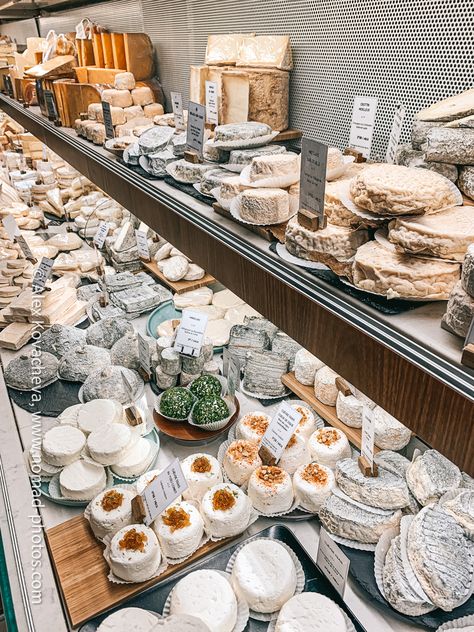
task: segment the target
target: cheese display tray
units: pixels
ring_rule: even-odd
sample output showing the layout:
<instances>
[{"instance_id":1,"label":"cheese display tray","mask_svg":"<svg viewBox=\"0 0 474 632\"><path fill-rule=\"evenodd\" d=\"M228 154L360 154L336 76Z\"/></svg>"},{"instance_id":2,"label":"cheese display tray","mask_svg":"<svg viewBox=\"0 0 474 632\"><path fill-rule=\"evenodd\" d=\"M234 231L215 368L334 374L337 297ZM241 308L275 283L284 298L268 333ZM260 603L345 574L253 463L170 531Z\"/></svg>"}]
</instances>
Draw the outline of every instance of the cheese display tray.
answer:
<instances>
[{"instance_id":1,"label":"cheese display tray","mask_svg":"<svg viewBox=\"0 0 474 632\"><path fill-rule=\"evenodd\" d=\"M350 570L350 574L361 587L366 591L370 598L383 606L390 614L400 620L413 625L425 626L431 629L435 630L444 623L469 615L474 615L474 598L472 597L463 605L450 612L445 612L439 609L437 609L427 614L413 617L398 612L389 605L378 589L374 573L374 554L369 552L349 548L341 545L341 548L351 561Z\"/></svg>"},{"instance_id":2,"label":"cheese display tray","mask_svg":"<svg viewBox=\"0 0 474 632\"><path fill-rule=\"evenodd\" d=\"M86 519L80 515L47 530L46 540L56 577L70 624L74 628L105 612L124 604L131 598L150 588L165 583L167 579L183 572L187 573L189 567L202 557L210 554L228 543L229 539L207 542L183 563L169 566L160 577L145 582L133 584L129 583L119 584L110 582L108 578L109 568L103 555L104 547L94 536ZM156 611L156 607L149 609Z\"/></svg>"},{"instance_id":3,"label":"cheese display tray","mask_svg":"<svg viewBox=\"0 0 474 632\"><path fill-rule=\"evenodd\" d=\"M418 302L408 300L394 299L388 299L383 296L379 296L374 294L370 294L358 289L351 285L343 283L337 275L330 270L307 269L308 273L321 279L352 297L357 299L384 314L390 315L394 315L415 309L430 302L425 300ZM277 244L273 242L270 246L271 251L277 254Z\"/></svg>"},{"instance_id":4,"label":"cheese display tray","mask_svg":"<svg viewBox=\"0 0 474 632\"><path fill-rule=\"evenodd\" d=\"M164 417L155 410L153 412L153 418L156 426L162 433L174 440L177 444L184 445L203 446L208 445L227 433L236 422L239 417L240 411L240 404L238 398L235 396L235 412L225 427L216 431L201 430L198 426L189 424L186 420L182 421L172 421Z\"/></svg>"},{"instance_id":5,"label":"cheese display tray","mask_svg":"<svg viewBox=\"0 0 474 632\"><path fill-rule=\"evenodd\" d=\"M237 542L193 565L192 569L188 568L173 575L172 579L162 581L156 586L131 599L126 603L127 607L137 607L161 614L168 595L177 582L191 570L209 569L225 571L227 565L235 550L243 544L259 538L269 538L280 541L288 546L295 553L301 564L305 575L305 591L318 592L326 596L336 602L351 620L357 632L365 632L365 628L360 623L327 579L319 570L314 562L292 531L285 526L277 524L263 530L251 537ZM260 621L250 618L245 629L246 632L266 632L271 624L267 621ZM80 628L80 632L95 632L106 615L91 620Z\"/></svg>"}]
</instances>

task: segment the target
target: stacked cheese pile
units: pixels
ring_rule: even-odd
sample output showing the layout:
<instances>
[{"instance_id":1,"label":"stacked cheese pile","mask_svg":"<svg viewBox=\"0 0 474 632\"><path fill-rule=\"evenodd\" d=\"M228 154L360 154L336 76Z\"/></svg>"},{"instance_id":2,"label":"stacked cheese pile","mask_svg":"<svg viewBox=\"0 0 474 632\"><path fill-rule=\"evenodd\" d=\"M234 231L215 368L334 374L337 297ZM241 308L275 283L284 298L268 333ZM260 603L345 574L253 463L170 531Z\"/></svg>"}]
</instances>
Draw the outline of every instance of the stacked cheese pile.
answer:
<instances>
[{"instance_id":1,"label":"stacked cheese pile","mask_svg":"<svg viewBox=\"0 0 474 632\"><path fill-rule=\"evenodd\" d=\"M135 231L136 228L143 232L147 233L147 239L148 249L151 257L155 254L160 245L159 239L156 242L152 232L143 222L139 226L137 221L129 217L124 216L120 223L119 227L114 229L111 235L107 238L105 243L106 251L112 265L117 272L128 271L137 271L143 269L143 264L139 257ZM110 226L114 226L113 222Z\"/></svg>"},{"instance_id":2,"label":"stacked cheese pile","mask_svg":"<svg viewBox=\"0 0 474 632\"><path fill-rule=\"evenodd\" d=\"M465 339L474 317L474 242L468 247L462 268L461 279L454 287L449 297L447 307L447 311L442 320L442 326L449 331Z\"/></svg>"},{"instance_id":3,"label":"stacked cheese pile","mask_svg":"<svg viewBox=\"0 0 474 632\"><path fill-rule=\"evenodd\" d=\"M231 34L227 35L209 35L204 66L191 66L190 83L190 100L205 105L205 81L217 82L220 124L254 121L265 123L275 130L286 130L288 125L289 85L289 72L292 68L292 57L289 36L256 36L252 34Z\"/></svg>"},{"instance_id":4,"label":"stacked cheese pile","mask_svg":"<svg viewBox=\"0 0 474 632\"><path fill-rule=\"evenodd\" d=\"M138 135L153 124L154 117L164 113L163 105L155 102L155 97L151 88L146 85L137 86L134 75L130 72L115 74L114 88L105 88L101 94L101 100L110 104L111 118L117 137L127 137L134 134ZM97 144L102 145L106 138L105 126L103 122L103 111L101 103L91 103L88 107L88 121L76 120L75 127L78 134Z\"/></svg>"},{"instance_id":5,"label":"stacked cheese pile","mask_svg":"<svg viewBox=\"0 0 474 632\"><path fill-rule=\"evenodd\" d=\"M436 103L417 113L413 124L411 145L400 147L396 159L399 164L412 167L420 167L436 171L457 183L460 189L470 198L474 200L474 88Z\"/></svg>"},{"instance_id":6,"label":"stacked cheese pile","mask_svg":"<svg viewBox=\"0 0 474 632\"><path fill-rule=\"evenodd\" d=\"M172 246L172 244L165 242L157 251L154 257L159 269L163 274L166 279L172 282L176 282L180 280L191 281L202 279L205 275L205 270L196 264L192 263L184 254Z\"/></svg>"},{"instance_id":7,"label":"stacked cheese pile","mask_svg":"<svg viewBox=\"0 0 474 632\"><path fill-rule=\"evenodd\" d=\"M358 428L362 427L364 412L373 411L375 445L381 449L394 450L400 450L407 446L411 437L411 433L409 429L376 404L360 391L340 378L335 372L315 356L302 348L296 355L294 365L294 371L297 381L307 386L314 386L314 393L319 402L328 406L335 406L338 419L349 427ZM347 388L351 391L348 395Z\"/></svg>"}]
</instances>

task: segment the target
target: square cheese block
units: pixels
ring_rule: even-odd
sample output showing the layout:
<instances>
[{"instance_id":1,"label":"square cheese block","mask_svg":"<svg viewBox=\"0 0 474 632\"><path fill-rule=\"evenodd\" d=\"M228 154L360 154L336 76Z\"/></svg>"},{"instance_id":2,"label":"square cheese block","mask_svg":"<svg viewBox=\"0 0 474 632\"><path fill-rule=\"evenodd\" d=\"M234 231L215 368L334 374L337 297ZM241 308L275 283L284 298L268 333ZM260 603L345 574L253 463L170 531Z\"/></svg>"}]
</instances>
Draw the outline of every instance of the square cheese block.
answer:
<instances>
[{"instance_id":1,"label":"square cheese block","mask_svg":"<svg viewBox=\"0 0 474 632\"><path fill-rule=\"evenodd\" d=\"M126 108L124 108L125 118L126 122L130 121L131 119L140 117L143 118L144 116L144 111L141 105L133 105Z\"/></svg>"},{"instance_id":2,"label":"square cheese block","mask_svg":"<svg viewBox=\"0 0 474 632\"><path fill-rule=\"evenodd\" d=\"M108 102L112 106L120 107L125 108L130 106L134 104L132 96L129 90L122 89L120 90L113 88L103 90L101 96L102 101Z\"/></svg>"},{"instance_id":3,"label":"square cheese block","mask_svg":"<svg viewBox=\"0 0 474 632\"><path fill-rule=\"evenodd\" d=\"M289 36L285 35L267 35L248 39L242 42L238 52L237 66L244 66L270 68L275 68L288 71L293 68L292 56Z\"/></svg>"},{"instance_id":4,"label":"square cheese block","mask_svg":"<svg viewBox=\"0 0 474 632\"><path fill-rule=\"evenodd\" d=\"M154 102L154 98L152 90L146 86L142 86L136 88L131 91L131 96L133 100L133 105L138 105L145 106Z\"/></svg>"},{"instance_id":5,"label":"square cheese block","mask_svg":"<svg viewBox=\"0 0 474 632\"><path fill-rule=\"evenodd\" d=\"M144 105L143 109L144 115L145 117L153 119L155 116L164 114L164 109L162 105L158 103L150 103L152 104L148 104Z\"/></svg>"},{"instance_id":6,"label":"square cheese block","mask_svg":"<svg viewBox=\"0 0 474 632\"><path fill-rule=\"evenodd\" d=\"M115 75L114 86L116 89L123 90L132 90L135 88L136 84L134 75L130 72L125 72L123 73L119 73Z\"/></svg>"},{"instance_id":7,"label":"square cheese block","mask_svg":"<svg viewBox=\"0 0 474 632\"><path fill-rule=\"evenodd\" d=\"M205 65L235 65L237 61L242 44L255 37L255 34L220 34L216 35L209 35L206 50Z\"/></svg>"},{"instance_id":8,"label":"square cheese block","mask_svg":"<svg viewBox=\"0 0 474 632\"><path fill-rule=\"evenodd\" d=\"M352 268L353 284L363 290L387 296L387 298L407 298L447 300L452 290L460 277L460 266L456 263L450 263L440 260L433 260L420 258L398 253L387 248L375 241L370 241L361 246L356 252Z\"/></svg>"}]
</instances>

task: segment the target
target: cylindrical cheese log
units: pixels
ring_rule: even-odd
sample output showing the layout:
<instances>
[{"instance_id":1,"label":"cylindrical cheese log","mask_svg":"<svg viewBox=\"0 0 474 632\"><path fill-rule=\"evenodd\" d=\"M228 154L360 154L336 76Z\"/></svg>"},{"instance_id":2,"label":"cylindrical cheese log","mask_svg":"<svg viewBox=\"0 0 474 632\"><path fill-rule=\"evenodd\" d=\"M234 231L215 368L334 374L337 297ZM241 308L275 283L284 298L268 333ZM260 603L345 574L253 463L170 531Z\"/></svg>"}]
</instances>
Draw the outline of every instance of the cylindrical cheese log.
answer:
<instances>
[{"instance_id":1,"label":"cylindrical cheese log","mask_svg":"<svg viewBox=\"0 0 474 632\"><path fill-rule=\"evenodd\" d=\"M161 367L157 366L155 375L156 377L156 383L159 388L164 390L172 387L176 386L178 378L177 375L169 375L163 372Z\"/></svg>"},{"instance_id":2,"label":"cylindrical cheese log","mask_svg":"<svg viewBox=\"0 0 474 632\"><path fill-rule=\"evenodd\" d=\"M203 345L201 349L201 355L203 355L205 362L210 362L213 358L213 344L211 339L205 337Z\"/></svg>"},{"instance_id":3,"label":"cylindrical cheese log","mask_svg":"<svg viewBox=\"0 0 474 632\"><path fill-rule=\"evenodd\" d=\"M99 111L101 116L102 116L102 107L101 103L92 103L88 105L88 112L87 110L89 120L100 121L98 117Z\"/></svg>"},{"instance_id":4,"label":"cylindrical cheese log","mask_svg":"<svg viewBox=\"0 0 474 632\"><path fill-rule=\"evenodd\" d=\"M115 75L115 79L114 84L115 88L121 90L133 90L136 85L134 74L130 72L125 72L123 73L119 73Z\"/></svg>"},{"instance_id":5,"label":"cylindrical cheese log","mask_svg":"<svg viewBox=\"0 0 474 632\"><path fill-rule=\"evenodd\" d=\"M169 336L162 336L158 338L156 343L157 347L158 354L161 360L161 353L164 349L172 347L173 341L171 337Z\"/></svg>"},{"instance_id":6,"label":"cylindrical cheese log","mask_svg":"<svg viewBox=\"0 0 474 632\"><path fill-rule=\"evenodd\" d=\"M324 404L331 406L335 406L337 398L338 392L335 381L338 376L333 370L326 366L324 366L316 372L315 376L314 389L315 395L318 400Z\"/></svg>"},{"instance_id":7,"label":"cylindrical cheese log","mask_svg":"<svg viewBox=\"0 0 474 632\"><path fill-rule=\"evenodd\" d=\"M143 86L135 88L131 91L131 95L134 105L141 105L143 106L154 103L154 98L152 90L147 86Z\"/></svg>"},{"instance_id":8,"label":"cylindrical cheese log","mask_svg":"<svg viewBox=\"0 0 474 632\"><path fill-rule=\"evenodd\" d=\"M143 110L146 117L149 118L153 119L154 117L155 116L164 114L164 109L162 105L158 103L152 103L144 106Z\"/></svg>"},{"instance_id":9,"label":"cylindrical cheese log","mask_svg":"<svg viewBox=\"0 0 474 632\"><path fill-rule=\"evenodd\" d=\"M134 102L131 95L130 91L126 90L108 89L102 91L101 97L102 101L110 103L110 105L123 108L131 106Z\"/></svg>"},{"instance_id":10,"label":"cylindrical cheese log","mask_svg":"<svg viewBox=\"0 0 474 632\"><path fill-rule=\"evenodd\" d=\"M181 357L175 349L171 348L165 348L161 353L161 367L163 371L169 375L178 375L181 370Z\"/></svg>"},{"instance_id":11,"label":"cylindrical cheese log","mask_svg":"<svg viewBox=\"0 0 474 632\"><path fill-rule=\"evenodd\" d=\"M425 150L426 160L456 164L470 165L474 164L474 129L467 129L445 128L441 127L432 129L428 132Z\"/></svg>"},{"instance_id":12,"label":"cylindrical cheese log","mask_svg":"<svg viewBox=\"0 0 474 632\"><path fill-rule=\"evenodd\" d=\"M197 357L182 357L182 370L187 373L194 374L200 374L203 368L206 361L204 356L201 352L201 355Z\"/></svg>"},{"instance_id":13,"label":"cylindrical cheese log","mask_svg":"<svg viewBox=\"0 0 474 632\"><path fill-rule=\"evenodd\" d=\"M203 374L206 375L218 375L219 373L219 365L213 360L206 362L203 368Z\"/></svg>"},{"instance_id":14,"label":"cylindrical cheese log","mask_svg":"<svg viewBox=\"0 0 474 632\"><path fill-rule=\"evenodd\" d=\"M472 297L474 297L474 244L471 244L468 248L463 264L462 269L462 275L461 280L464 291Z\"/></svg>"},{"instance_id":15,"label":"cylindrical cheese log","mask_svg":"<svg viewBox=\"0 0 474 632\"><path fill-rule=\"evenodd\" d=\"M144 115L143 108L139 105L133 105L124 109L125 117L127 122L134 118L141 117L145 116Z\"/></svg>"},{"instance_id":16,"label":"cylindrical cheese log","mask_svg":"<svg viewBox=\"0 0 474 632\"><path fill-rule=\"evenodd\" d=\"M474 298L465 292L460 281L454 287L450 295L447 306L447 311L443 318L443 320L453 333L463 338L467 336L471 322L474 317Z\"/></svg>"}]
</instances>

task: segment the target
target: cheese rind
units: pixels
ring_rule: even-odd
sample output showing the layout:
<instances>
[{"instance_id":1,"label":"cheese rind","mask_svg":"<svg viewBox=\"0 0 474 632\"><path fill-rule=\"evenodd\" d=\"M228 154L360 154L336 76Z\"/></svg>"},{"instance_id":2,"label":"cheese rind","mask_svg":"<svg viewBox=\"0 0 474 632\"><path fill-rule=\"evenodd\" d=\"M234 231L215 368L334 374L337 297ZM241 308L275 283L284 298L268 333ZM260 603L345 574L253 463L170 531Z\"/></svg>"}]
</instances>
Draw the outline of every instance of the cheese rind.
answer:
<instances>
[{"instance_id":1,"label":"cheese rind","mask_svg":"<svg viewBox=\"0 0 474 632\"><path fill-rule=\"evenodd\" d=\"M119 90L133 90L136 85L134 74L130 72L124 72L122 73L116 73L114 81L114 87Z\"/></svg>"},{"instance_id":2,"label":"cheese rind","mask_svg":"<svg viewBox=\"0 0 474 632\"><path fill-rule=\"evenodd\" d=\"M288 219L289 211L289 197L287 192L282 189L261 188L263 189L247 189L240 194L240 217L245 221L254 224L278 224Z\"/></svg>"},{"instance_id":3,"label":"cheese rind","mask_svg":"<svg viewBox=\"0 0 474 632\"><path fill-rule=\"evenodd\" d=\"M473 88L438 102L418 112L416 118L421 121L449 121L474 114L474 88Z\"/></svg>"},{"instance_id":4,"label":"cheese rind","mask_svg":"<svg viewBox=\"0 0 474 632\"><path fill-rule=\"evenodd\" d=\"M289 36L285 35L266 35L247 39L241 43L238 53L237 66L244 66L268 68L275 68L288 71L293 68L290 40Z\"/></svg>"},{"instance_id":5,"label":"cheese rind","mask_svg":"<svg viewBox=\"0 0 474 632\"><path fill-rule=\"evenodd\" d=\"M133 101L132 96L129 90L122 89L120 90L114 88L112 89L106 89L102 91L101 97L102 101L109 103L113 106L120 107L124 108L133 105Z\"/></svg>"},{"instance_id":6,"label":"cheese rind","mask_svg":"<svg viewBox=\"0 0 474 632\"><path fill-rule=\"evenodd\" d=\"M347 632L348 628L341 610L332 600L317 592L305 592L294 596L284 604L278 616L275 626L275 632Z\"/></svg>"},{"instance_id":7,"label":"cheese rind","mask_svg":"<svg viewBox=\"0 0 474 632\"><path fill-rule=\"evenodd\" d=\"M66 498L78 500L89 500L95 497L101 491L106 487L106 473L105 468L100 465L83 460L77 460L72 463L64 467L59 476L59 484L62 495Z\"/></svg>"},{"instance_id":8,"label":"cheese rind","mask_svg":"<svg viewBox=\"0 0 474 632\"><path fill-rule=\"evenodd\" d=\"M122 608L108 616L97 628L97 632L152 632L159 621L157 617L149 611L133 607Z\"/></svg>"},{"instance_id":9,"label":"cheese rind","mask_svg":"<svg viewBox=\"0 0 474 632\"><path fill-rule=\"evenodd\" d=\"M472 165L474 162L474 129L452 128L433 128L428 134L425 149L426 160L457 164Z\"/></svg>"},{"instance_id":10,"label":"cheese rind","mask_svg":"<svg viewBox=\"0 0 474 632\"><path fill-rule=\"evenodd\" d=\"M450 331L463 338L467 336L471 322L474 316L474 298L464 290L461 282L458 282L454 287L449 297L446 314L443 317L443 321L447 326Z\"/></svg>"},{"instance_id":11,"label":"cheese rind","mask_svg":"<svg viewBox=\"0 0 474 632\"><path fill-rule=\"evenodd\" d=\"M206 49L205 62L206 65L235 65L239 55L239 51L243 43L255 37L251 32L250 34L229 34L209 35Z\"/></svg>"},{"instance_id":12,"label":"cheese rind","mask_svg":"<svg viewBox=\"0 0 474 632\"><path fill-rule=\"evenodd\" d=\"M134 105L138 105L145 106L154 103L154 98L152 90L147 86L141 86L131 90L131 95ZM160 112L161 115L164 112Z\"/></svg>"}]
</instances>

